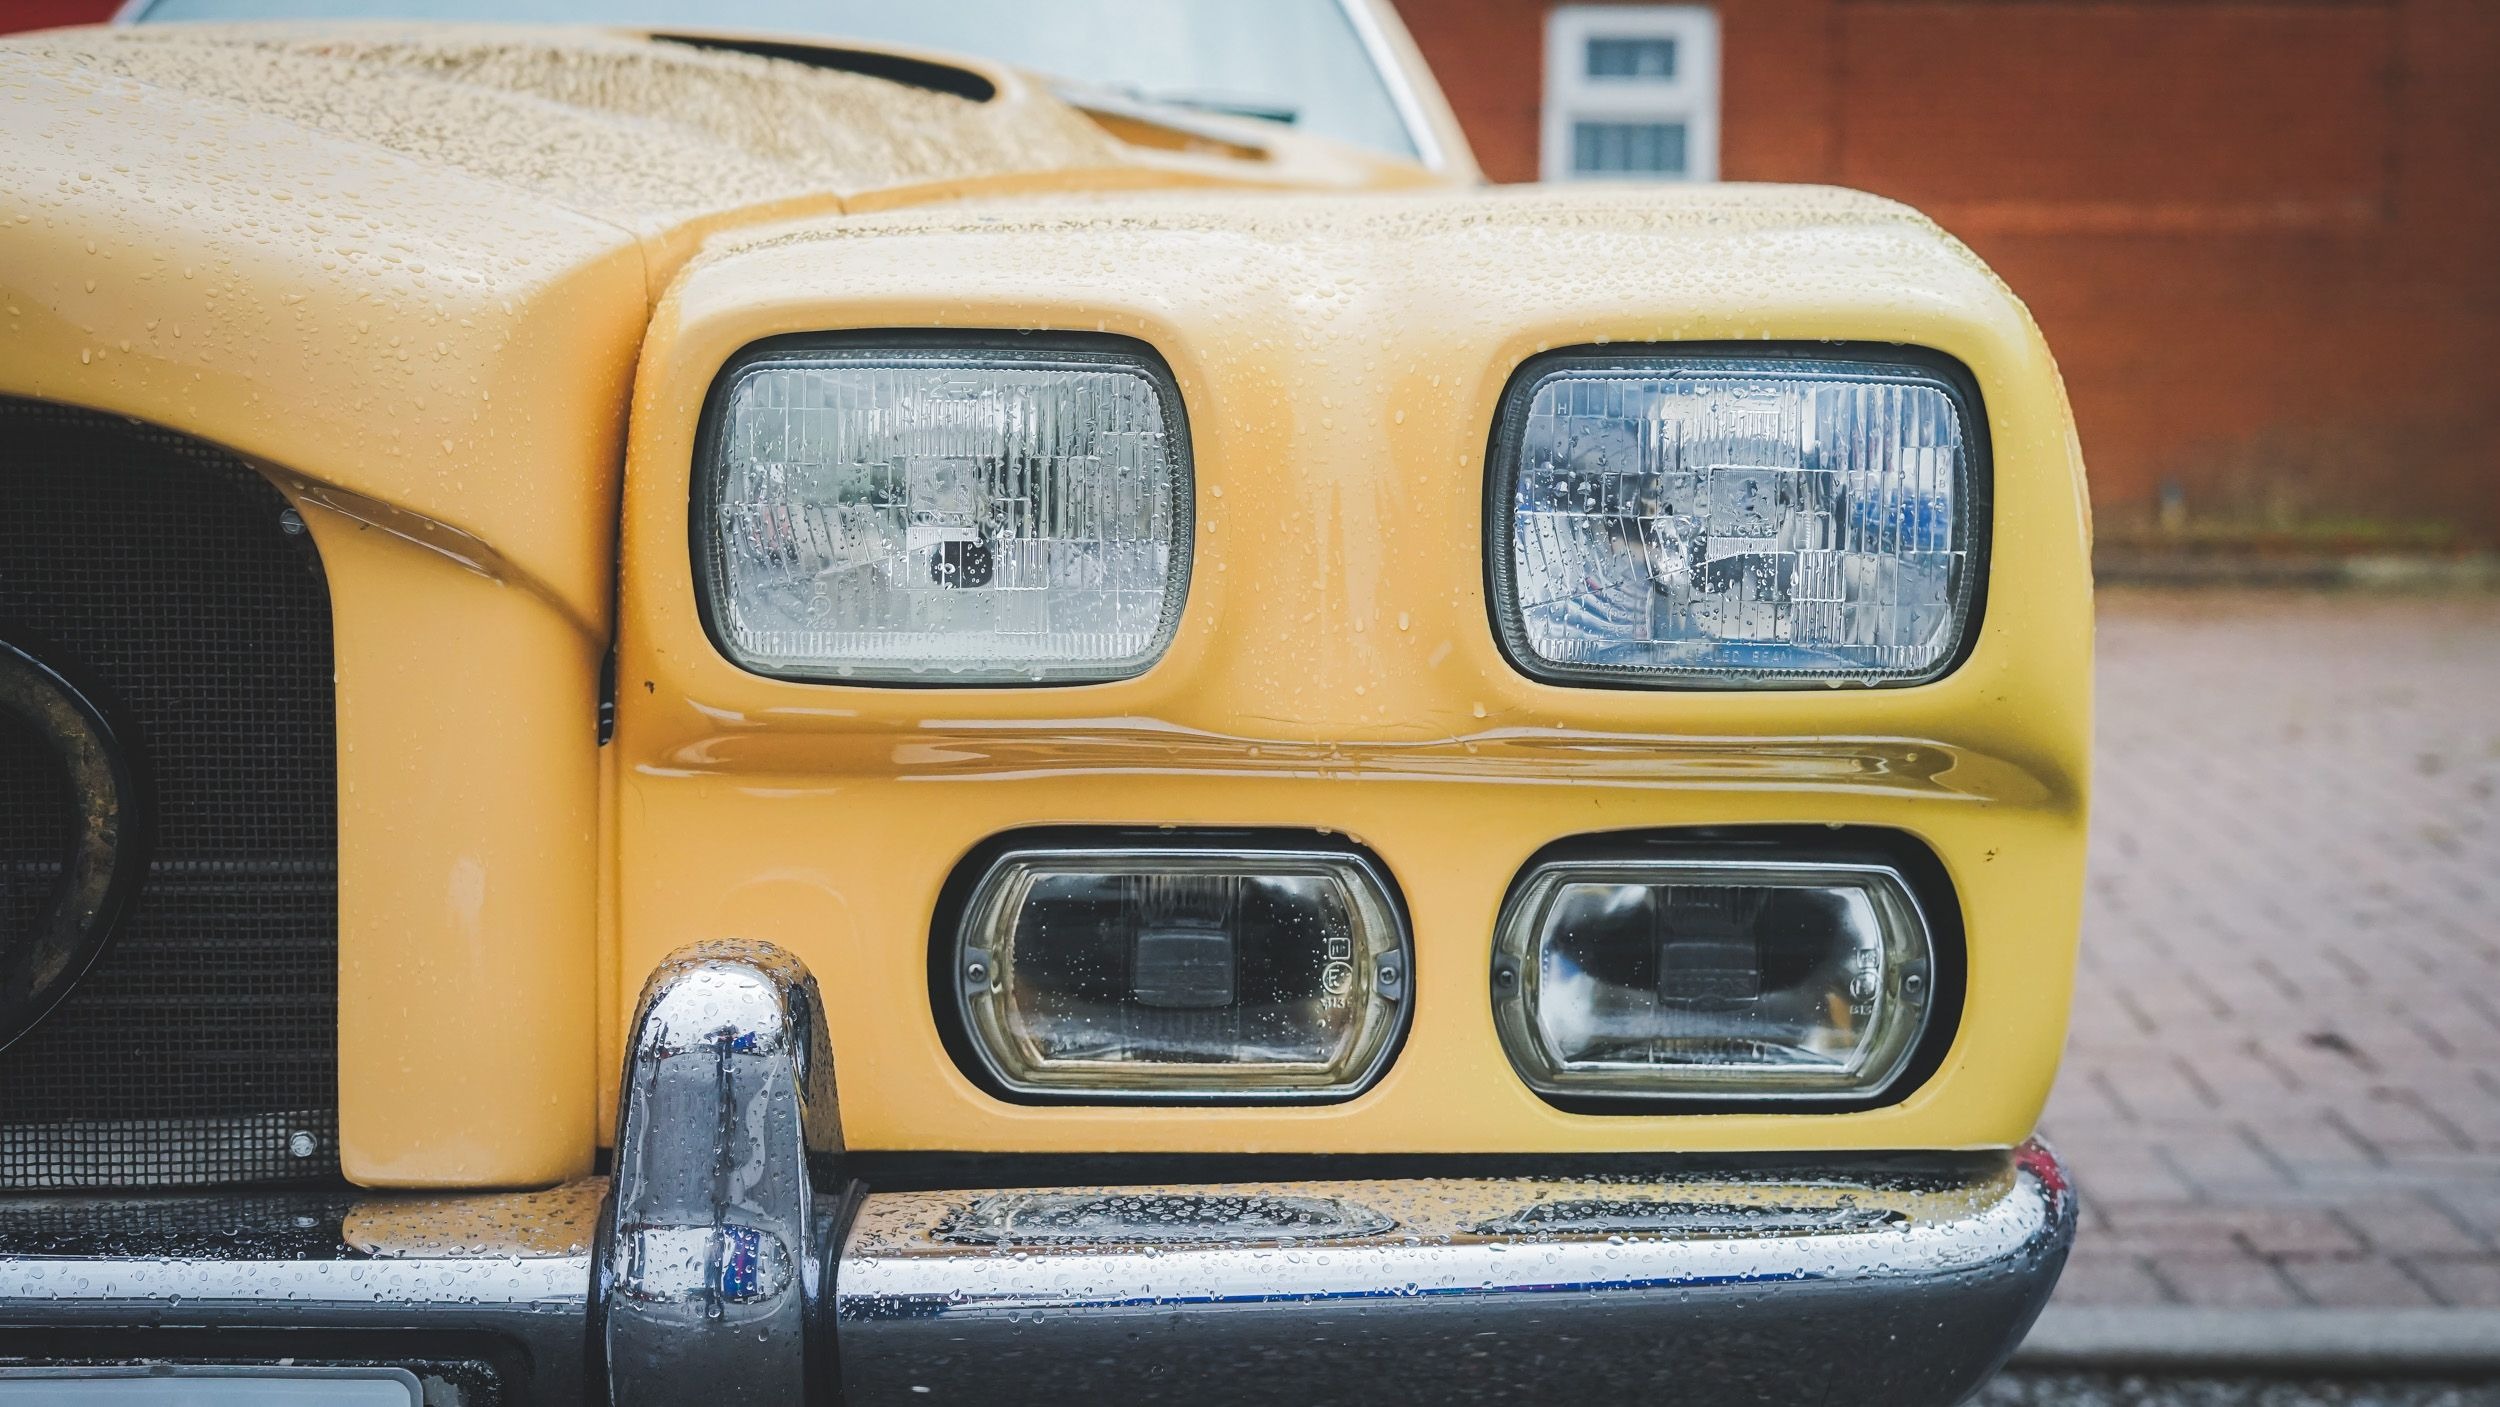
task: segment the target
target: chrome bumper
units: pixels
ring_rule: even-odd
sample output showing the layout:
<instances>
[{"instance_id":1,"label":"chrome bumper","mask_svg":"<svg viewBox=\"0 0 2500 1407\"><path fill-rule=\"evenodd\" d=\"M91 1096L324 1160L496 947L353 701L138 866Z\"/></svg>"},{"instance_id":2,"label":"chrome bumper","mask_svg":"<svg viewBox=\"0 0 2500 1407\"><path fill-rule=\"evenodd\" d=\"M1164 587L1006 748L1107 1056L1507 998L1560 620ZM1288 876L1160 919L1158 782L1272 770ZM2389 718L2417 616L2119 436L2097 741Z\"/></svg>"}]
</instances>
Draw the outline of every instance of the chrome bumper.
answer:
<instances>
[{"instance_id":1,"label":"chrome bumper","mask_svg":"<svg viewBox=\"0 0 2500 1407\"><path fill-rule=\"evenodd\" d=\"M1665 1389L1679 1402L1953 1403L1977 1387L2018 1343L2053 1285L2072 1234L2074 1202L2050 1153L2036 1143L1953 1174L1863 1179L1708 1175L1652 1180L1433 1179L1122 1192L870 1195L845 1242L834 1288L842 1380L850 1403L1012 1400L1023 1405L1183 1399L1193 1404L1649 1401ZM1104 1221L1135 1226L1093 1243Z\"/></svg>"},{"instance_id":2,"label":"chrome bumper","mask_svg":"<svg viewBox=\"0 0 2500 1407\"><path fill-rule=\"evenodd\" d=\"M541 1193L443 1197L338 1194L105 1201L25 1198L0 1203L0 1360L406 1362L475 1400L638 1403L955 1402L1428 1403L1626 1399L1668 1391L1684 1402L1844 1397L1859 1406L1959 1401L2004 1360L2049 1294L2074 1231L2075 1199L2048 1149L1730 1170L1674 1165L1648 1176L1411 1179L1176 1187L864 1193L844 1176L818 1004L804 971L770 951L714 945L672 961L646 991L621 1113L616 1176Z\"/></svg>"}]
</instances>

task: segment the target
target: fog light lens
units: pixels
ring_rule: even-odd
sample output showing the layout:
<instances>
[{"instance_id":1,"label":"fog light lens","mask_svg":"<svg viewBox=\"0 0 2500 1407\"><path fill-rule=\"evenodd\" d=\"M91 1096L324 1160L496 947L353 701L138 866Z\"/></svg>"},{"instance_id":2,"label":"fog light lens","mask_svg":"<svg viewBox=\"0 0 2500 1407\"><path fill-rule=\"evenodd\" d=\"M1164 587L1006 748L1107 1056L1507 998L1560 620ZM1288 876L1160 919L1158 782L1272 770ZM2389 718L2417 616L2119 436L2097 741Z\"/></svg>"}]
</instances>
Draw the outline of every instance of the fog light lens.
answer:
<instances>
[{"instance_id":1,"label":"fog light lens","mask_svg":"<svg viewBox=\"0 0 2500 1407\"><path fill-rule=\"evenodd\" d=\"M1368 1085L1388 1059L1408 1001L1408 943L1384 877L1366 855L1320 851L1157 847L1010 851L988 868L968 901L957 939L953 972L963 1029L992 1082L1008 1093L1090 1100L1150 1099L1262 1101L1348 1097Z\"/></svg>"},{"instance_id":2,"label":"fog light lens","mask_svg":"<svg viewBox=\"0 0 2500 1407\"><path fill-rule=\"evenodd\" d=\"M1505 910L1493 972L1496 1019L1509 1054L1528 1084L1547 1095L1621 1095L1733 1101L1852 1098L1875 1095L1899 1075L1916 1049L1932 1003L1935 962L1929 928L1908 885L1896 870L1872 864L1791 864L1648 858L1618 862L1556 862L1530 871Z\"/></svg>"}]
</instances>

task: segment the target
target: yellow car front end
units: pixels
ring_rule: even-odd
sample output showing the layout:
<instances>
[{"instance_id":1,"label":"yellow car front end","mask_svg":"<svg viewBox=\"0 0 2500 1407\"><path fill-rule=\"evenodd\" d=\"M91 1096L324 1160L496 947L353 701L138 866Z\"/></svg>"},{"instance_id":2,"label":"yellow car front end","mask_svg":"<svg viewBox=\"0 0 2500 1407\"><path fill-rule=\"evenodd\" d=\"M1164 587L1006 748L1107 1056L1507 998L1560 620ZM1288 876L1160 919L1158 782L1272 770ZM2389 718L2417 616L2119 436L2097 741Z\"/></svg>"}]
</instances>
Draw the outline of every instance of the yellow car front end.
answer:
<instances>
[{"instance_id":1,"label":"yellow car front end","mask_svg":"<svg viewBox=\"0 0 2500 1407\"><path fill-rule=\"evenodd\" d=\"M337 1186L303 1209L337 1245L79 1250L159 1266L100 1293L52 1294L60 1246L0 1227L0 1329L30 1362L55 1330L146 1330L179 1363L469 1361L515 1400L1085 1400L1158 1393L1247 1402L1629 1396L1663 1380L1715 1401L1853 1387L1869 1401L1953 1401L2002 1361L2053 1283L2074 1223L2072 1191L2032 1134L2062 1046L2080 905L2088 767L2092 605L2082 465L2055 366L2024 308L1970 253L1911 210L1846 191L1780 187L1487 192L1312 141L1230 146L1064 105L1011 72L967 64L976 99L631 37L491 39L60 38L1 53L40 119L10 136L0 213L0 396L171 429L267 477L320 557L336 650ZM1710 510L1616 505L1604 550L1637 579L1757 605L1806 596L1804 557L1855 554L1831 610L1941 585L1910 646L1830 672L1555 664L1525 613L1524 437L1552 378L1701 379L1736 406L1830 383L1925 399L1924 488L1740 534L1718 459L1695 462ZM735 611L814 610L902 562L897 611L959 621L1023 549L978 490L924 477L906 447L933 360L954 380L1131 375L1164 466L1147 624L1110 668L1016 663L1016 634L912 664L849 624L745 635ZM1278 854L1354 898L1354 934L1264 1019L1342 1043L1269 1076L1242 1020L1254 944L1303 942L1176 910L1122 917L1119 990L1084 1001L1012 992L1008 943L1045 944L988 896L1105 867L1185 910L1202 871L1279 889ZM1575 883L1753 929L1680 959L1668 916L1636 979L1605 989L1615 1054L1554 1011L1586 975L1544 900ZM852 132L886 100L916 113L877 154L829 158L696 93L770 81L793 122ZM831 407L857 365L918 391L845 421L741 429L742 385L773 375ZM1793 938L1749 893L1812 889L1797 925L1840 905L1875 938L1812 973L1760 957ZM548 160L406 122L433 83L537 134ZM889 436L855 457L900 488L833 490L835 432ZM1745 493L1801 492L1797 462L1740 457ZM638 170L633 144L658 112L701 129ZM887 559L807 557L873 518ZM1798 1038L1742 1027L1787 982ZM1714 510L1735 556L1673 539ZM1808 627L1781 623L1745 647L1779 661ZM343 63L365 83L316 100L301 85Z\"/></svg>"},{"instance_id":2,"label":"yellow car front end","mask_svg":"<svg viewBox=\"0 0 2500 1407\"><path fill-rule=\"evenodd\" d=\"M1901 208L1835 192L1762 188L1692 195L1285 198L884 216L774 232L699 260L664 303L645 348L626 478L616 740L617 956L629 974L700 936L759 937L801 956L828 984L837 1060L864 1073L843 1101L853 1149L1060 1152L1547 1153L2008 1147L2030 1134L2061 1044L2080 891L2088 730L2089 592L2077 462L2052 363L2020 307L1961 249ZM765 679L730 662L705 633L689 538L701 413L723 365L767 337L930 328L1123 335L1160 352L1187 408L1197 496L1187 603L1167 654L1134 679L1073 687L871 687ZM1977 641L1951 674L1920 687L1726 690L1592 688L1537 682L1505 659L1486 601L1485 462L1501 395L1521 366L1555 348L1760 344L1925 346L1971 368L1988 405L1997 523ZM1417 935L1413 1025L1397 1063L1359 1099L1320 1108L1035 1109L988 1099L943 1051L928 998L927 937L947 875L985 839L1038 826L1301 828L1356 837L1397 877ZM1966 1020L1932 1079L1883 1108L1818 1116L1573 1114L1542 1100L1514 1075L1495 1032L1487 979L1502 896L1535 851L1576 836L1654 828L1862 826L1912 834L1944 863L1970 936Z\"/></svg>"}]
</instances>

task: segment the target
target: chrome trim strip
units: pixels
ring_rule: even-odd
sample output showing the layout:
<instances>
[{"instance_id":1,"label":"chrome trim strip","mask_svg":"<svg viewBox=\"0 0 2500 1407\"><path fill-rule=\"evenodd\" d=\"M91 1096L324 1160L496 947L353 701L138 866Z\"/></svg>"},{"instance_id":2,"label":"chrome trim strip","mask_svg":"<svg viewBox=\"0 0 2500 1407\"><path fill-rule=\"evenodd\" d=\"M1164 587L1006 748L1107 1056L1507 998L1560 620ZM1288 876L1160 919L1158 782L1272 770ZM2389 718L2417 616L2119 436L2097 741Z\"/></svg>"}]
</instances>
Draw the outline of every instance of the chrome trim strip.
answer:
<instances>
[{"instance_id":1,"label":"chrome trim strip","mask_svg":"<svg viewBox=\"0 0 2500 1407\"><path fill-rule=\"evenodd\" d=\"M582 1348L591 1272L590 1241L599 1183L532 1194L474 1194L455 1198L328 1191L115 1197L26 1196L0 1199L0 1329L51 1334L77 1330L395 1331L413 1356L425 1356L428 1334L487 1334L517 1344L527 1356L532 1400L573 1401L583 1394Z\"/></svg>"},{"instance_id":2,"label":"chrome trim strip","mask_svg":"<svg viewBox=\"0 0 2500 1407\"><path fill-rule=\"evenodd\" d=\"M607 1387L614 1406L799 1402L805 1395L815 1328L809 1308L820 1299L837 1200L816 1196L809 1157L838 1158L842 1150L830 1051L815 982L798 960L768 944L720 940L678 950L649 975L633 1025L618 1117L613 1186L602 1219L597 1340L605 1352Z\"/></svg>"},{"instance_id":3,"label":"chrome trim strip","mask_svg":"<svg viewBox=\"0 0 2500 1407\"><path fill-rule=\"evenodd\" d=\"M588 1257L499 1262L476 1259L374 1262L357 1259L268 1261L167 1256L142 1260L27 1257L0 1262L0 1296L10 1326L78 1323L86 1326L335 1328L505 1328L529 1316L556 1316L568 1330L581 1317L589 1273ZM59 1313L34 1308L48 1300Z\"/></svg>"},{"instance_id":4,"label":"chrome trim strip","mask_svg":"<svg viewBox=\"0 0 2500 1407\"><path fill-rule=\"evenodd\" d=\"M872 1194L842 1250L834 1303L847 1405L976 1399L1005 1381L1032 1407L1127 1400L1186 1389L1195 1406L1361 1398L1368 1404L1470 1400L1626 1400L1672 1382L1684 1401L1848 1400L1856 1407L1959 1400L2005 1359L2052 1288L2074 1231L2075 1201L2052 1155L2036 1142L1960 1177L1883 1179L1453 1180L1293 1185L1291 1192L1362 1205L1398 1223L1379 1236L1294 1246L1250 1228L1233 1244L1154 1239L1149 1218L1134 1239L1079 1247L1038 1241L969 1247L944 1238L951 1217L989 1193ZM1624 1198L1639 1210L1621 1230L1576 1211L1561 1234L1489 1237L1480 1229L1544 1202ZM1766 1235L1721 1225L1655 1232L1660 1202L1715 1208L1738 1226L1754 1210ZM1225 1187L1166 1191L1239 1196L1286 1189ZM1871 1228L1867 1210L1899 1214Z\"/></svg>"},{"instance_id":5,"label":"chrome trim strip","mask_svg":"<svg viewBox=\"0 0 2500 1407\"><path fill-rule=\"evenodd\" d=\"M1339 6L1384 87L1415 150L1417 161L1431 172L1448 172L1452 163L1403 65L1399 62L1377 17L1365 0L1338 0Z\"/></svg>"}]
</instances>

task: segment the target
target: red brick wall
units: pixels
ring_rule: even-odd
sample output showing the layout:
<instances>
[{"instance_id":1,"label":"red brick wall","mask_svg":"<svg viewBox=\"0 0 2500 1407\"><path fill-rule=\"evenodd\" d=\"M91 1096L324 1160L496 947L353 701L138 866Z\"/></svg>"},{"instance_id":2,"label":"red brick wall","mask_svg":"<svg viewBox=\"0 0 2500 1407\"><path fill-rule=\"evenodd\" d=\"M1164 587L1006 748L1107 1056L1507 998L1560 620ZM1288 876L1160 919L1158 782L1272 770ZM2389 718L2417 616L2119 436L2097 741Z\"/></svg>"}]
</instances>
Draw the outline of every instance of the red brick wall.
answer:
<instances>
[{"instance_id":1,"label":"red brick wall","mask_svg":"<svg viewBox=\"0 0 2500 1407\"><path fill-rule=\"evenodd\" d=\"M2141 523L2165 484L2183 491L2192 518L2228 526L2325 528L2368 540L2367 517L2446 525L2477 541L2500 539L2500 4L2462 0L1723 0L1723 174L1730 180L1829 181L1873 190L1925 208L1975 247L2032 306L2062 362L2076 403L2106 533ZM1544 0L1397 0L1495 180L1535 177Z\"/></svg>"},{"instance_id":2,"label":"red brick wall","mask_svg":"<svg viewBox=\"0 0 2500 1407\"><path fill-rule=\"evenodd\" d=\"M2059 356L2073 393L2106 533L2141 523L2166 484L2183 493L2192 518L2229 525L2335 525L2376 518L2449 526L2478 541L2500 540L2500 4L2490 0L1723 0L1723 173L1731 180L1835 181L1916 203L1971 243L2030 302ZM1535 178L1545 0L1397 0L1495 180ZM104 19L115 0L0 0L0 30Z\"/></svg>"},{"instance_id":3,"label":"red brick wall","mask_svg":"<svg viewBox=\"0 0 2500 1407\"><path fill-rule=\"evenodd\" d=\"M102 22L110 18L118 7L118 0L0 0L0 33Z\"/></svg>"}]
</instances>

